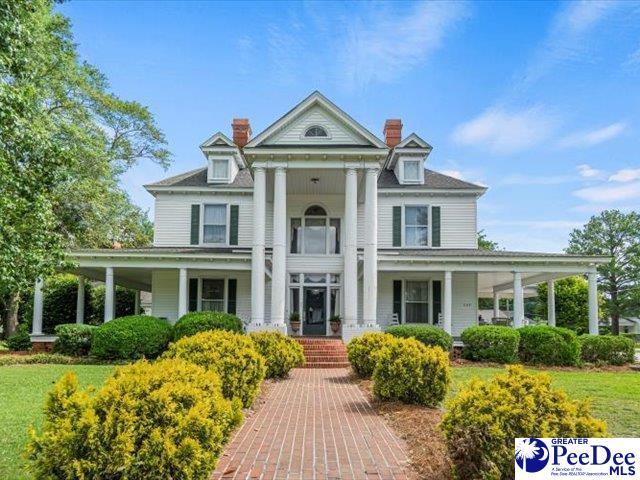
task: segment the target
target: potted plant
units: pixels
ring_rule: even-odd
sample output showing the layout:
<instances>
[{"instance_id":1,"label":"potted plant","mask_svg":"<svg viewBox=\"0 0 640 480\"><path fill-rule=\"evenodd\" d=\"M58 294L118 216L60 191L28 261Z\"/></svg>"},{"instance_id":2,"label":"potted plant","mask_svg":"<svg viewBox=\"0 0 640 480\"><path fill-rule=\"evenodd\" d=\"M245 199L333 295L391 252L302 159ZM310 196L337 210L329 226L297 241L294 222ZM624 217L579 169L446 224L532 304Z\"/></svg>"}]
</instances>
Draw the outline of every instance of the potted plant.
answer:
<instances>
[{"instance_id":1,"label":"potted plant","mask_svg":"<svg viewBox=\"0 0 640 480\"><path fill-rule=\"evenodd\" d=\"M332 315L329 320L332 332L336 335L340 329L341 322L341 318L340 315Z\"/></svg>"},{"instance_id":2,"label":"potted plant","mask_svg":"<svg viewBox=\"0 0 640 480\"><path fill-rule=\"evenodd\" d=\"M289 321L292 329L294 333L298 332L300 328L300 316L299 312L293 312L290 314Z\"/></svg>"}]
</instances>

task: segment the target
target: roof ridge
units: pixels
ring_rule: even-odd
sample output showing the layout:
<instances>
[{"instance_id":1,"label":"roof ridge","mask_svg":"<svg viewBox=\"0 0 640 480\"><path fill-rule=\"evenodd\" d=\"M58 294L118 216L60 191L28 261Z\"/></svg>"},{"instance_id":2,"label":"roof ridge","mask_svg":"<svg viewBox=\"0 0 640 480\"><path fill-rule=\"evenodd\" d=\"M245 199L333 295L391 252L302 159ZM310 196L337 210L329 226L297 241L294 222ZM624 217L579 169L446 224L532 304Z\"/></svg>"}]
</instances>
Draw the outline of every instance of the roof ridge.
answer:
<instances>
[{"instance_id":1,"label":"roof ridge","mask_svg":"<svg viewBox=\"0 0 640 480\"><path fill-rule=\"evenodd\" d=\"M146 184L143 186L157 186L164 185L169 182L174 182L183 179L207 169L207 167L205 166L185 172L169 177L163 179L152 183Z\"/></svg>"}]
</instances>

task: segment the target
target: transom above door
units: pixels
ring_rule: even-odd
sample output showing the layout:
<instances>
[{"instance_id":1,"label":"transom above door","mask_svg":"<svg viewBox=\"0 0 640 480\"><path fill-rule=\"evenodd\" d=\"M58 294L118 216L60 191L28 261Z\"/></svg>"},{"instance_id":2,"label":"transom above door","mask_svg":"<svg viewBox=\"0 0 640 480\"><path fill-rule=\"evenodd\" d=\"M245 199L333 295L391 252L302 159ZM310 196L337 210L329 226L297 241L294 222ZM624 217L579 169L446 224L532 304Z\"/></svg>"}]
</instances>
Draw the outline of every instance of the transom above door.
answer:
<instances>
[{"instance_id":1,"label":"transom above door","mask_svg":"<svg viewBox=\"0 0 640 480\"><path fill-rule=\"evenodd\" d=\"M328 335L328 320L332 317L341 315L341 293L340 274L322 273L305 274L301 273L291 273L289 277L289 314L296 313L300 314L301 326L300 335Z\"/></svg>"}]
</instances>

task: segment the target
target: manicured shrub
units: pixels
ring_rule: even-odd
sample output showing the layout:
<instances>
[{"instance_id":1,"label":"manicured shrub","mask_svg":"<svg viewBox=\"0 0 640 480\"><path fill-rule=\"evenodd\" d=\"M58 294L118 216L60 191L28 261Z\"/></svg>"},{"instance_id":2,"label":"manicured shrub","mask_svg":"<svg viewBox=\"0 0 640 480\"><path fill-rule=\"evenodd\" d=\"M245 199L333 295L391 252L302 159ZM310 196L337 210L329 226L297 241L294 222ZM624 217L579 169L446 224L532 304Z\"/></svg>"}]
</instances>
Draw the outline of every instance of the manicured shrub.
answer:
<instances>
[{"instance_id":1,"label":"manicured shrub","mask_svg":"<svg viewBox=\"0 0 640 480\"><path fill-rule=\"evenodd\" d=\"M94 331L97 327L91 325L79 324L63 324L55 326L55 334L57 338L54 344L54 352L65 355L78 356L83 356L88 354L91 347L91 343Z\"/></svg>"},{"instance_id":2,"label":"manicured shrub","mask_svg":"<svg viewBox=\"0 0 640 480\"><path fill-rule=\"evenodd\" d=\"M10 350L15 351L24 351L32 349L32 344L29 333L29 329L28 325L24 324L20 324L17 329L15 333L6 340L7 346Z\"/></svg>"},{"instance_id":3,"label":"manicured shrub","mask_svg":"<svg viewBox=\"0 0 640 480\"><path fill-rule=\"evenodd\" d=\"M432 407L438 405L445 397L451 377L448 353L438 347L427 346L417 340L409 338L399 339L386 345L380 352L375 355L377 361L373 374L373 392L376 397L383 400L399 400L406 403L415 403Z\"/></svg>"},{"instance_id":4,"label":"manicured shrub","mask_svg":"<svg viewBox=\"0 0 640 480\"><path fill-rule=\"evenodd\" d=\"M399 325L387 328L386 332L396 337L403 338L414 338L428 346L438 346L447 351L451 350L453 343L453 338L441 328L428 325Z\"/></svg>"},{"instance_id":5,"label":"manicured shrub","mask_svg":"<svg viewBox=\"0 0 640 480\"><path fill-rule=\"evenodd\" d=\"M222 392L227 399L239 398L245 408L251 406L259 391L259 387L265 376L266 370L264 358L258 352L253 341L246 335L221 330L205 332L185 337L171 344L163 356L165 358L180 358L217 372L222 382Z\"/></svg>"},{"instance_id":6,"label":"manicured shrub","mask_svg":"<svg viewBox=\"0 0 640 480\"><path fill-rule=\"evenodd\" d=\"M292 338L279 332L273 332L266 331L251 333L250 338L254 342L256 350L264 357L266 364L266 378L282 378L287 376L291 369L304 365L305 359L302 346Z\"/></svg>"},{"instance_id":7,"label":"manicured shrub","mask_svg":"<svg viewBox=\"0 0 640 480\"><path fill-rule=\"evenodd\" d=\"M441 425L449 455L455 468L457 479L484 479L509 480L514 478L514 439L520 437L606 437L606 424L592 417L588 402L570 400L563 391L551 388L551 378L545 374L534 375L527 372L520 366L509 366L505 374L500 374L487 381L473 379L452 399L447 402L446 411Z\"/></svg>"},{"instance_id":8,"label":"manicured shrub","mask_svg":"<svg viewBox=\"0 0 640 480\"><path fill-rule=\"evenodd\" d=\"M385 333L366 333L360 336L355 337L348 343L347 348L348 358L354 371L361 377L368 378L372 376L376 361L375 356L382 348L397 340L393 336Z\"/></svg>"},{"instance_id":9,"label":"manicured shrub","mask_svg":"<svg viewBox=\"0 0 640 480\"><path fill-rule=\"evenodd\" d=\"M94 331L91 350L91 355L101 359L124 359L155 358L164 351L171 338L171 327L166 321L150 316L139 315L119 318L103 324Z\"/></svg>"},{"instance_id":10,"label":"manicured shrub","mask_svg":"<svg viewBox=\"0 0 640 480\"><path fill-rule=\"evenodd\" d=\"M69 373L56 385L48 397L45 408L45 419L41 434L32 429L27 449L31 479L40 480L57 478L74 479L162 479L205 480L209 477L232 429L241 422L242 416L239 402L231 402L222 396L219 379L216 373L181 360L167 360L154 363L142 361L120 368L95 395L79 390L75 374Z\"/></svg>"},{"instance_id":11,"label":"manicured shrub","mask_svg":"<svg viewBox=\"0 0 640 480\"><path fill-rule=\"evenodd\" d=\"M519 356L521 361L525 363L536 364L566 366L574 366L579 364L580 360L580 344L576 334L571 330L564 328L541 325L527 326L517 329L520 335Z\"/></svg>"},{"instance_id":12,"label":"manicured shrub","mask_svg":"<svg viewBox=\"0 0 640 480\"><path fill-rule=\"evenodd\" d=\"M461 339L464 344L462 354L463 358L475 361L489 361L501 363L516 363L518 360L518 351L520 336L517 330L508 327L494 326L476 326L465 329L462 333Z\"/></svg>"},{"instance_id":13,"label":"manicured shrub","mask_svg":"<svg viewBox=\"0 0 640 480\"><path fill-rule=\"evenodd\" d=\"M628 338L622 336L604 335L600 336L594 335L583 335L578 338L581 344L581 357L583 361L591 363L618 365L623 365L634 361L635 347L635 342Z\"/></svg>"},{"instance_id":14,"label":"manicured shrub","mask_svg":"<svg viewBox=\"0 0 640 480\"><path fill-rule=\"evenodd\" d=\"M115 291L115 318L138 315L140 313L135 311L135 291L120 286L116 286ZM85 315L93 324L102 324L104 317L104 305L105 289L104 285L100 285L93 288L91 296L91 316Z\"/></svg>"},{"instance_id":15,"label":"manicured shrub","mask_svg":"<svg viewBox=\"0 0 640 480\"><path fill-rule=\"evenodd\" d=\"M202 312L190 312L180 318L174 327L174 338L175 340L204 331L219 330L224 330L236 332L243 332L243 325L242 320L234 315L222 312L204 311Z\"/></svg>"}]
</instances>

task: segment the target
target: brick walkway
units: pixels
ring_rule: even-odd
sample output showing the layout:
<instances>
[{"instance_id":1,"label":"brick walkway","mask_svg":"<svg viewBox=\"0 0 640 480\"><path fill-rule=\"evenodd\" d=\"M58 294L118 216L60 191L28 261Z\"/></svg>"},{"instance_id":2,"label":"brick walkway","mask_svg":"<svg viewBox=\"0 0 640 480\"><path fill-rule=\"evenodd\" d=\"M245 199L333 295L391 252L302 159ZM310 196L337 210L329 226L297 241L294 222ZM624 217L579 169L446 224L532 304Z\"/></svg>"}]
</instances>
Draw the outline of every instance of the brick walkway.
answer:
<instances>
[{"instance_id":1,"label":"brick walkway","mask_svg":"<svg viewBox=\"0 0 640 480\"><path fill-rule=\"evenodd\" d=\"M360 388L348 380L349 369L296 369L288 379L273 384L257 412L247 419L225 450L211 479L312 480L408 479L414 478L408 465L407 446L387 426L382 418L376 414Z\"/></svg>"}]
</instances>

